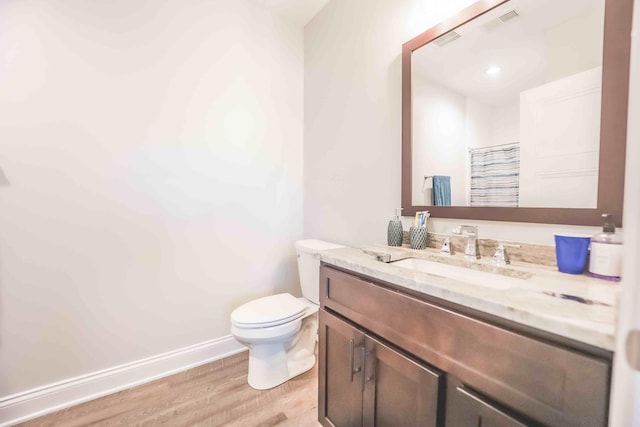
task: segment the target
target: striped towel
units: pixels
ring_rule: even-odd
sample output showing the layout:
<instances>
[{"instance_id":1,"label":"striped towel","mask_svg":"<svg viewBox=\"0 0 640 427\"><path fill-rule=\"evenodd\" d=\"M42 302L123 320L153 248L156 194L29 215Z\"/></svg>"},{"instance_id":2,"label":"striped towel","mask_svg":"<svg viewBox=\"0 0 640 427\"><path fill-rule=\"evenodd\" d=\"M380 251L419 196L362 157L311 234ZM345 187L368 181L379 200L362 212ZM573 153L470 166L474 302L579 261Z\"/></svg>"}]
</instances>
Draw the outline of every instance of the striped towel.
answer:
<instances>
[{"instance_id":1,"label":"striped towel","mask_svg":"<svg viewBox=\"0 0 640 427\"><path fill-rule=\"evenodd\" d=\"M517 207L519 203L519 183L520 153L519 142L511 144L470 150L470 206L482 206Z\"/></svg>"}]
</instances>

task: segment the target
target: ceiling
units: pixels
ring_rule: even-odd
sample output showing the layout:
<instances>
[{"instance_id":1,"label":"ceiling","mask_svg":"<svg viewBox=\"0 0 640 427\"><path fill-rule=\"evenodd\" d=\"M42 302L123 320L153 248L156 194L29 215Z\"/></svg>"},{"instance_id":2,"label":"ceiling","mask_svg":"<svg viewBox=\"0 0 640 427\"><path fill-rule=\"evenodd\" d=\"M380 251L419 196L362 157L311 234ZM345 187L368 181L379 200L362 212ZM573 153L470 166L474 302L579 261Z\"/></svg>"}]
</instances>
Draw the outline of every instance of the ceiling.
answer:
<instances>
[{"instance_id":1,"label":"ceiling","mask_svg":"<svg viewBox=\"0 0 640 427\"><path fill-rule=\"evenodd\" d=\"M603 33L604 0L512 0L454 30L462 36L442 46L431 43L413 52L413 72L460 94L472 97L488 105L503 105L518 100L520 92L556 79L550 77L550 71L558 67L558 61L571 61L572 57L566 58L551 57L549 53L550 34L555 34L562 28L564 37L563 42L571 43L570 49L578 49L580 45L591 41L584 33ZM585 15L585 10L600 20L599 29L584 25L593 23L584 19L580 20L582 27L570 23ZM504 23L499 22L497 18L514 9L520 16ZM488 68L497 65L503 69L499 76L489 76L485 72ZM603 46L587 45L586 49L592 49L596 56ZM564 27L574 31L569 35ZM590 64L591 68L601 64Z\"/></svg>"},{"instance_id":2,"label":"ceiling","mask_svg":"<svg viewBox=\"0 0 640 427\"><path fill-rule=\"evenodd\" d=\"M329 0L253 0L253 2L261 5L269 10L273 13L289 21L299 25L304 26L327 4Z\"/></svg>"}]
</instances>

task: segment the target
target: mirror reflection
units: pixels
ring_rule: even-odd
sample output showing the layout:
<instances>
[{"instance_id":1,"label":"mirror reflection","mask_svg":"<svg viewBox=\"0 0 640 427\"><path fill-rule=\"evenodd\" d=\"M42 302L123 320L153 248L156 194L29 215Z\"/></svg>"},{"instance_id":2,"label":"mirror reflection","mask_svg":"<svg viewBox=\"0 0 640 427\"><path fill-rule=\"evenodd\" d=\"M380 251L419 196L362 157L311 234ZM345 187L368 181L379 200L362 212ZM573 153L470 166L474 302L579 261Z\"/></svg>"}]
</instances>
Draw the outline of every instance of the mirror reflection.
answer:
<instances>
[{"instance_id":1,"label":"mirror reflection","mask_svg":"<svg viewBox=\"0 0 640 427\"><path fill-rule=\"evenodd\" d=\"M597 204L603 38L604 28L604 0L511 0L412 52L412 69L413 205L595 208Z\"/></svg>"}]
</instances>

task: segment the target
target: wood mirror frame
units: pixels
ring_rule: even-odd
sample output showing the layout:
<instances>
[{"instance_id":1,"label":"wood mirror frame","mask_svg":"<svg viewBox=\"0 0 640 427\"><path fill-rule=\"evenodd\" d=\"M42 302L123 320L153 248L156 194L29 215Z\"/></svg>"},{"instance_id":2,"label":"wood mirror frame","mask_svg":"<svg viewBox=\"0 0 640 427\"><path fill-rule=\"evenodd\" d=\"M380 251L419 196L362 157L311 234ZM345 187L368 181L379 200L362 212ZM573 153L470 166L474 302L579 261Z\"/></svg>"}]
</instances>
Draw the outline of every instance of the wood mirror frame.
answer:
<instances>
[{"instance_id":1,"label":"wood mirror frame","mask_svg":"<svg viewBox=\"0 0 640 427\"><path fill-rule=\"evenodd\" d=\"M413 216L418 211L429 210L433 217L539 223L583 225L598 225L602 224L601 213L611 213L618 227L622 224L626 142L630 53L633 0L606 0L604 29L601 116L597 208L593 209L578 208L508 207L426 206L413 206L412 198L412 53L417 49L448 32L508 1L504 0L480 0L466 8L451 18L435 26L402 45L402 200L403 216Z\"/></svg>"}]
</instances>

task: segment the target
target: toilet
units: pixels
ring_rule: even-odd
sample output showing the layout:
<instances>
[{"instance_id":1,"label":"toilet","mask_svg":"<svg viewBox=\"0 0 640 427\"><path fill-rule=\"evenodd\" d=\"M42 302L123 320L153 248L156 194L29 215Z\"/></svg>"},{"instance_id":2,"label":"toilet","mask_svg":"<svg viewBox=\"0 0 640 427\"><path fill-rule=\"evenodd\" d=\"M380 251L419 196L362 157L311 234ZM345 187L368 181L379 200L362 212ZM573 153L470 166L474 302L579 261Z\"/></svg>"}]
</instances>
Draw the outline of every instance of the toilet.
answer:
<instances>
[{"instance_id":1,"label":"toilet","mask_svg":"<svg viewBox=\"0 0 640 427\"><path fill-rule=\"evenodd\" d=\"M319 291L319 269L320 263L319 252L340 247L340 245L313 239L299 241L295 243L301 287L303 297L297 298L287 293L274 295L257 299L244 304L234 310L231 314L231 333L237 341L249 347L249 359L248 382L251 387L262 390L272 388L311 369L316 363L315 349L318 327Z\"/></svg>"}]
</instances>

